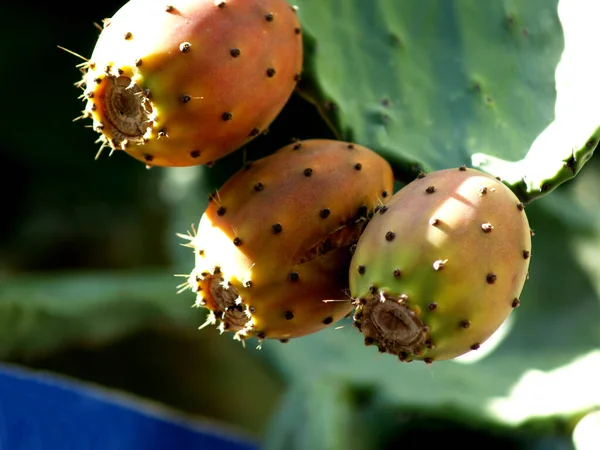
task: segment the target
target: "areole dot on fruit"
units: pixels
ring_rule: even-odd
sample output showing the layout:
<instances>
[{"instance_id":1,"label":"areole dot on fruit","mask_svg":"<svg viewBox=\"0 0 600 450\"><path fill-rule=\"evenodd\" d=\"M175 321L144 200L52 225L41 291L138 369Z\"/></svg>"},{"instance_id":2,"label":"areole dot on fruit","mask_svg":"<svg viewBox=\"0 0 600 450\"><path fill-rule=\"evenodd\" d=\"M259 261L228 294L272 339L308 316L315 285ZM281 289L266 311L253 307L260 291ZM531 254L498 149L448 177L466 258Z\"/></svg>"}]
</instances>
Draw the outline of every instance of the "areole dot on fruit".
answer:
<instances>
[{"instance_id":1,"label":"areole dot on fruit","mask_svg":"<svg viewBox=\"0 0 600 450\"><path fill-rule=\"evenodd\" d=\"M424 174L398 191L369 223L358 242L350 268L350 289L357 306L354 315L355 326L364 334L365 344L377 346L381 352L397 355L401 361L423 360L428 363L438 360L451 359L472 350L477 350L499 327L520 302L519 297L527 277L531 251L531 232L523 205L509 188L492 176L476 170L462 167Z\"/></svg>"},{"instance_id":2,"label":"areole dot on fruit","mask_svg":"<svg viewBox=\"0 0 600 450\"><path fill-rule=\"evenodd\" d=\"M92 128L100 134L101 149L108 146L112 151L121 150L150 166L190 166L210 163L234 151L263 132L280 112L292 93L301 75L303 54L301 29L295 9L284 0L230 0L219 2L212 0L179 0L167 5L159 0L130 0L110 19L106 20L89 62L83 66L83 78L79 84L84 90L82 97L86 103L82 118L92 118Z\"/></svg>"},{"instance_id":3,"label":"areole dot on fruit","mask_svg":"<svg viewBox=\"0 0 600 450\"><path fill-rule=\"evenodd\" d=\"M353 307L348 291L348 273L351 256L350 247L355 244L369 219L393 189L393 174L390 166L380 155L360 145L330 140L308 140L290 144L269 156L253 162L233 176L213 195L196 231L185 237L195 254L195 266L183 288L191 288L196 294L196 305L210 309L209 323L218 324L220 331L232 332L238 340L249 338L286 340L313 333L325 328L351 313Z\"/></svg>"}]
</instances>

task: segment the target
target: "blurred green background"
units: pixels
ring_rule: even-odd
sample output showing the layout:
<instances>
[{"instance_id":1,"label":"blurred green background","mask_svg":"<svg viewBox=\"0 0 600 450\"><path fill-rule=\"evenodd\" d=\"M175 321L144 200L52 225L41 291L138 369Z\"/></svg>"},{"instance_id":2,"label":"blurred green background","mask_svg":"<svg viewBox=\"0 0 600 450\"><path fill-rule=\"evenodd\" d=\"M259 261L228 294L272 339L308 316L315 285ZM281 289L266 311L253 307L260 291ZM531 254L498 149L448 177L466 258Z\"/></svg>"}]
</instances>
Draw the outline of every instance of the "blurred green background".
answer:
<instances>
[{"instance_id":1,"label":"blurred green background","mask_svg":"<svg viewBox=\"0 0 600 450\"><path fill-rule=\"evenodd\" d=\"M7 68L1 75L6 104L0 154L0 188L3 200L0 240L0 359L52 371L155 399L194 415L218 419L256 437L262 433L286 386L280 374L256 355L253 342L247 350L212 328L197 332L205 313L191 308L194 298L189 292L176 296L176 287L182 280L173 274L190 272L193 260L174 233L185 231L198 221L206 205L206 195L212 186L218 186L247 159L243 151L211 168L145 170L144 165L119 152L109 159L106 152L95 162L97 136L84 121L73 121L84 107L74 83L81 77L76 65L83 61L56 47L60 46L89 57L99 33L94 24L113 14L123 2L111 1L92 6L65 1L40 4L35 8L18 2L9 6L1 32L4 42L14 42L14 36L23 36L18 46L6 45L4 60ZM333 136L312 105L295 95L268 135L259 137L248 152L254 159L298 138ZM302 116L302 127L295 126L297 116Z\"/></svg>"},{"instance_id":2,"label":"blurred green background","mask_svg":"<svg viewBox=\"0 0 600 450\"><path fill-rule=\"evenodd\" d=\"M28 5L17 2L8 6L0 33L5 44L4 69L1 76L5 102L0 154L0 189L3 201L0 240L0 356L3 360L54 371L162 401L179 409L232 423L245 432L259 434L284 388L281 379L260 360L214 330L196 331L203 315L190 307L194 299L187 295L176 296L176 285L183 280L174 277L179 240L174 233L174 208L168 192L168 170L148 170L124 153L93 160L98 147L95 133L82 121L72 122L84 106L73 83L79 80L78 59L56 47L61 45L83 55L90 55L99 32L93 25L112 15L122 3L114 0L93 6L64 1ZM205 193L199 190L197 207L185 212L183 232L202 215ZM179 267L189 270L190 259ZM233 407L237 399L244 399L239 406Z\"/></svg>"},{"instance_id":3,"label":"blurred green background","mask_svg":"<svg viewBox=\"0 0 600 450\"><path fill-rule=\"evenodd\" d=\"M404 178L410 177L417 162L430 169L470 162L472 135L467 129L445 141L443 133L452 133L453 120L479 120L479 109L455 118L451 113L440 135L419 145L419 136L430 136L429 125L422 129L390 112L391 119L382 119L382 108L368 105L390 97L397 111L418 111L422 96L405 104L396 100L392 84L378 83L379 70L362 72L363 83L335 72L336 42L364 42L378 50L384 39L364 39L367 30L383 17L361 16L360 27L345 26L360 12L358 0L346 3L310 0L299 1L307 48L307 72L302 85L267 133L244 149L218 162L213 168L151 169L122 153L94 161L96 134L82 121L72 122L83 107L74 84L79 79L78 58L57 48L58 44L85 56L90 55L99 31L93 26L116 11L122 3L114 0L88 6L66 1L29 5L16 2L7 6L0 34L5 46L1 84L5 103L0 147L0 189L3 201L0 240L0 360L48 370L153 399L198 418L222 421L237 432L263 439L271 449L363 449L422 448L423 443L455 442L463 448L571 449L573 427L586 412L600 407L598 390L600 327L600 161L593 159L577 178L526 208L535 232L531 276L503 341L489 356L473 363L403 364L362 346L359 333L348 326L283 344L268 341L259 352L251 341L247 349L212 328L196 331L205 314L191 307L193 296L188 292L176 296L177 274L189 273L192 255L175 235L198 221L206 204L206 194L246 162L271 152L295 138L341 137L367 144L391 158ZM523 126L507 139L488 130L489 118L481 118L482 149L498 144L497 154L515 158L527 152L515 142L530 143L552 119L554 69L562 50L561 28L552 22L545 40L536 42L537 57L548 56L544 82L520 85L524 94L514 97L509 85L494 97L503 116L510 117L510 110L519 109ZM546 11L556 9L556 1L496 1L504 9L527 10L520 18L525 21L542 5ZM543 96L543 105L524 113L517 104L531 102L529 91ZM390 136L406 146L404 152L381 137L381 121L388 123ZM403 42L416 42L436 28L406 32ZM466 20L472 12L468 2L455 1L455 12L464 6ZM431 105L420 112L443 110L429 90ZM430 12L435 4L428 2L411 17ZM431 69L441 79L462 81ZM360 61L368 49L347 59ZM456 151L444 153L449 141ZM382 10L394 3L380 1ZM435 21L446 13L438 8Z\"/></svg>"}]
</instances>

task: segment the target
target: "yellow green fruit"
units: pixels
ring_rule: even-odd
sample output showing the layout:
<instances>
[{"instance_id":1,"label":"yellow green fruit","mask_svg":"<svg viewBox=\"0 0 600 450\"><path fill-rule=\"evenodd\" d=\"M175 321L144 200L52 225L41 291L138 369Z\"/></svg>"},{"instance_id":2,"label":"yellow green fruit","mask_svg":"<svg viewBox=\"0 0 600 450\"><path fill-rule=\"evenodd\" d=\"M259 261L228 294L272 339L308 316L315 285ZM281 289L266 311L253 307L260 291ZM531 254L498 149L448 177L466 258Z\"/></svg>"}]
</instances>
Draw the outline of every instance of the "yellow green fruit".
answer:
<instances>
[{"instance_id":1,"label":"yellow green fruit","mask_svg":"<svg viewBox=\"0 0 600 450\"><path fill-rule=\"evenodd\" d=\"M369 223L359 241L350 268L351 295L356 299L355 324L364 335L366 344L375 345L383 352L394 354L404 361L419 359L429 362L454 358L471 350L475 350L493 334L516 307L527 276L531 252L531 234L524 208L512 191L501 182L484 172L463 168L437 171L420 177L397 192Z\"/></svg>"}]
</instances>

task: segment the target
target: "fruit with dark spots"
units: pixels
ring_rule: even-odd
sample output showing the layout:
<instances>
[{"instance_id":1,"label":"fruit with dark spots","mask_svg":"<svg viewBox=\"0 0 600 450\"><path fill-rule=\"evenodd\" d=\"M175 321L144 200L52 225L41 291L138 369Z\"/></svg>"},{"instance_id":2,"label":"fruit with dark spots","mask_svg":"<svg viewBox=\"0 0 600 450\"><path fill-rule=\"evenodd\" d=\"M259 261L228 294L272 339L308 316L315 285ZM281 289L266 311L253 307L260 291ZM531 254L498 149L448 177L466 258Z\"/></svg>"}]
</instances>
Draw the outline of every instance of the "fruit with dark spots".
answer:
<instances>
[{"instance_id":1,"label":"fruit with dark spots","mask_svg":"<svg viewBox=\"0 0 600 450\"><path fill-rule=\"evenodd\" d=\"M520 303L518 299L527 277L531 251L530 229L524 209L512 191L500 181L482 172L463 167L430 173L406 185L386 203L387 214L375 214L359 240L350 267L350 288L357 305L354 318L365 339L406 361L419 359L428 362L454 358L471 350L475 350L491 336Z\"/></svg>"},{"instance_id":2,"label":"fruit with dark spots","mask_svg":"<svg viewBox=\"0 0 600 450\"><path fill-rule=\"evenodd\" d=\"M209 205L201 219L196 233L186 236L195 253L195 266L187 283L197 295L197 304L212 311L211 322L218 323L221 331L231 331L240 340L253 336L270 339L287 339L314 333L338 321L351 312L353 307L348 294L348 271L352 255L349 249L357 241L367 222L367 217L356 212L372 212L381 202L381 192L393 190L393 174L390 166L383 158L367 148L355 144L352 152L348 152L348 143L329 140L308 140L301 143L302 151L294 150L298 143L293 143L264 158L254 161L250 169L242 169L226 182L216 195L211 196ZM314 170L309 178L304 173L307 166ZM266 186L262 191L254 189L258 182ZM359 162L363 169L358 173L353 166Z\"/></svg>"},{"instance_id":3,"label":"fruit with dark spots","mask_svg":"<svg viewBox=\"0 0 600 450\"><path fill-rule=\"evenodd\" d=\"M213 0L180 0L170 6L159 0L129 0L104 26L80 83L85 91L83 97L87 103L83 116L93 118L93 128L101 134L102 147L124 151L144 163L159 166L190 166L210 163L241 147L267 128L284 106L296 86L296 75L301 73L303 55L302 38L293 32L299 26L298 17L285 0L230 0L218 4ZM267 13L273 20L264 20Z\"/></svg>"}]
</instances>

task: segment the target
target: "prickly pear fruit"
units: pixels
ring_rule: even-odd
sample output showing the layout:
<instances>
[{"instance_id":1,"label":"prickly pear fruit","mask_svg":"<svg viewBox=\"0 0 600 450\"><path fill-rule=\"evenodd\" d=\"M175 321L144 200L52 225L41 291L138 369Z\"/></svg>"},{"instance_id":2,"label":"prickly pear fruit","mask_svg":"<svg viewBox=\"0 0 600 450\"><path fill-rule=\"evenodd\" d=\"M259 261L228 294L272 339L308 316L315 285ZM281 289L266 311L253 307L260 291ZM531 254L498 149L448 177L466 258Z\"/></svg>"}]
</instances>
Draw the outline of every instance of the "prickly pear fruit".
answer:
<instances>
[{"instance_id":1,"label":"prickly pear fruit","mask_svg":"<svg viewBox=\"0 0 600 450\"><path fill-rule=\"evenodd\" d=\"M187 284L197 295L196 304L211 310L207 324L219 322L219 330L235 332L234 338L242 340L254 336L261 340L271 338L284 340L316 332L352 312L352 304L348 295L348 272L351 256L350 246L354 244L378 205L392 194L393 176L391 167L380 155L360 145L330 140L309 140L291 144L247 166L228 180L221 190L211 196L208 208L202 216L196 233L186 236L195 254L195 265Z\"/></svg>"},{"instance_id":2,"label":"prickly pear fruit","mask_svg":"<svg viewBox=\"0 0 600 450\"><path fill-rule=\"evenodd\" d=\"M295 9L283 0L175 0L172 4L161 0L130 0L111 19L106 21L90 60L85 66L81 86L85 86L83 96L87 103L83 116L93 118L93 128L102 134L100 141L113 150L122 150L148 165L167 166L189 166L209 163L235 150L262 132L279 113L289 98L300 76L302 64L302 43L301 30Z\"/></svg>"},{"instance_id":3,"label":"prickly pear fruit","mask_svg":"<svg viewBox=\"0 0 600 450\"><path fill-rule=\"evenodd\" d=\"M531 234L524 208L515 195L500 181L482 172L462 167L434 172L420 177L399 190L369 223L359 241L350 266L350 288L357 305L354 315L355 325L365 336L365 344L378 346L380 351L397 355L403 362L418 359L430 363L435 360L451 359L479 347L500 326L519 303L519 297L527 276L531 252Z\"/></svg>"}]
</instances>

